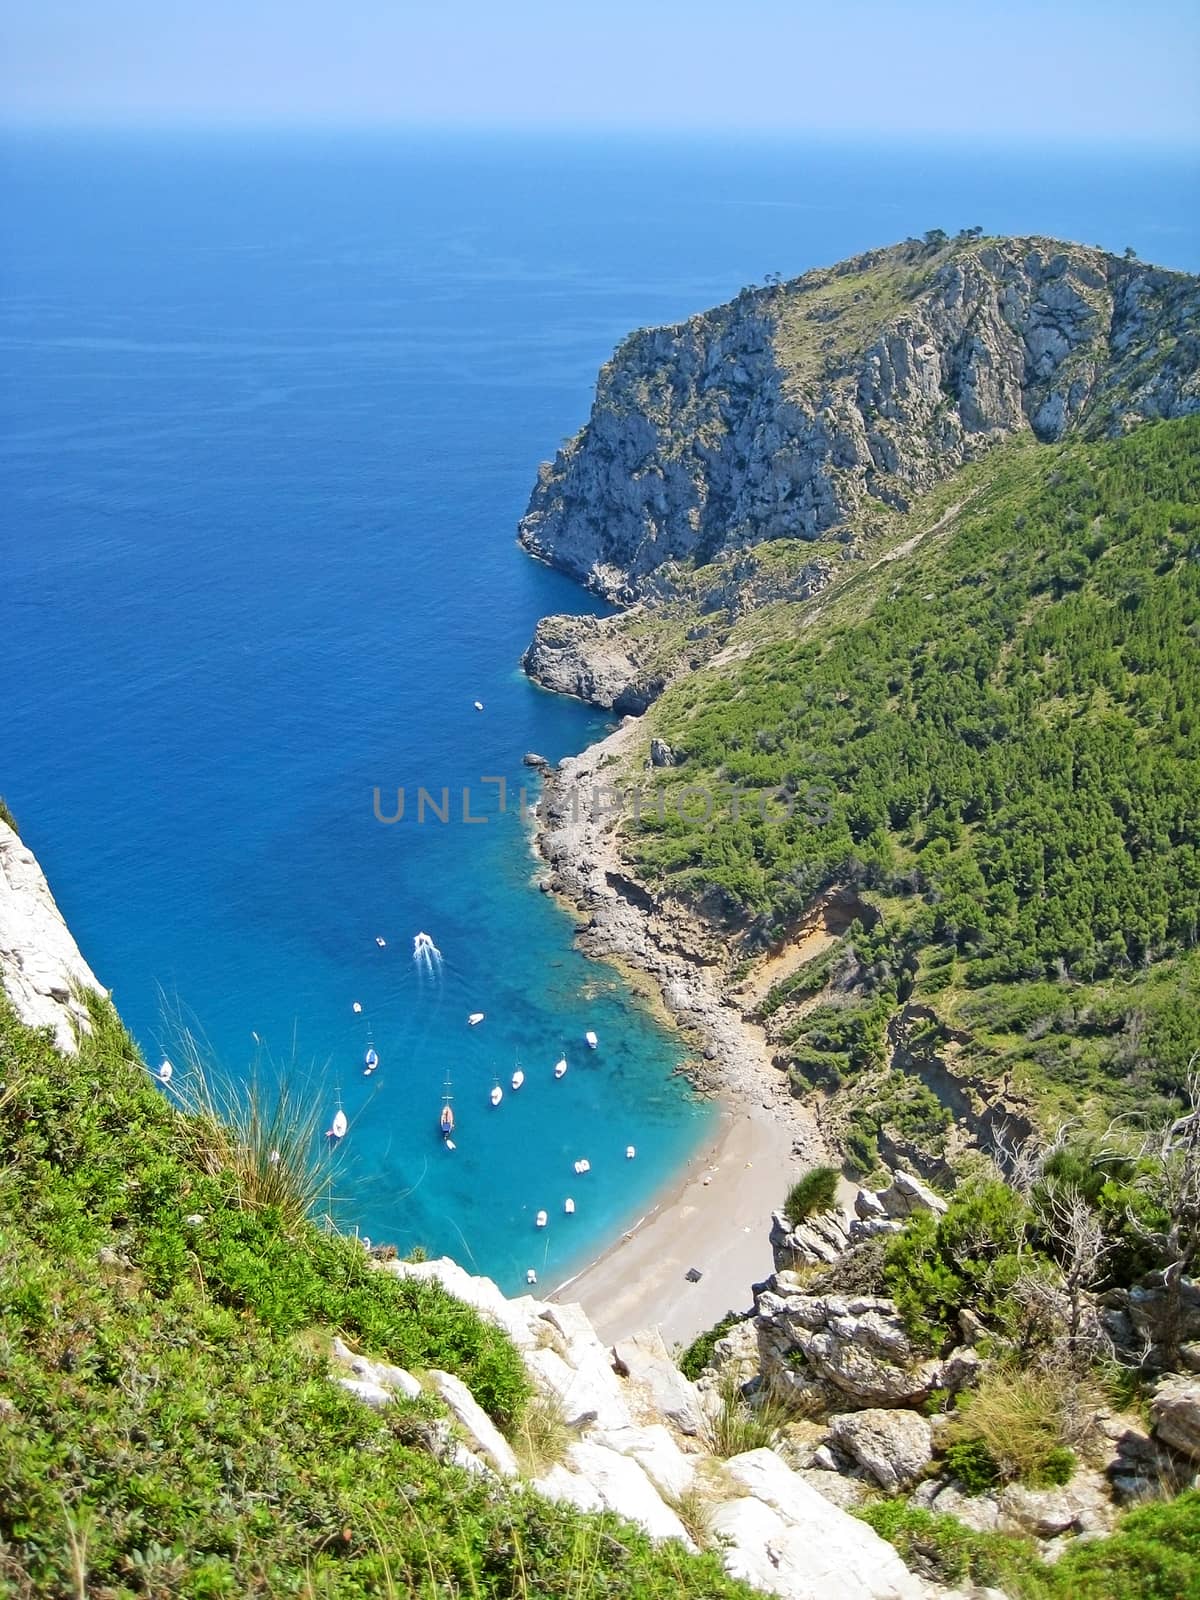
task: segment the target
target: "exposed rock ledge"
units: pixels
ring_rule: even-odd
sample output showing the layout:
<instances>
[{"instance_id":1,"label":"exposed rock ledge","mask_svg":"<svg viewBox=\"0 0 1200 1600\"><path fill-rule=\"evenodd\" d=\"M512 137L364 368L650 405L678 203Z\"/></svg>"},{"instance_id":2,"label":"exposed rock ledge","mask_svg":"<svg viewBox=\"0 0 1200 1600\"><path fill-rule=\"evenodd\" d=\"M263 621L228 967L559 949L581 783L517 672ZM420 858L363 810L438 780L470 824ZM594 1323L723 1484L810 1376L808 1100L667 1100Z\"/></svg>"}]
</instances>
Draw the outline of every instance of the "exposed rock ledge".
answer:
<instances>
[{"instance_id":1,"label":"exposed rock ledge","mask_svg":"<svg viewBox=\"0 0 1200 1600\"><path fill-rule=\"evenodd\" d=\"M705 1443L706 1417L716 1401L682 1376L656 1333L643 1334L612 1347L604 1346L578 1305L547 1303L528 1295L508 1300L489 1279L473 1277L448 1258L424 1263L388 1262L379 1268L401 1276L432 1278L502 1327L520 1350L533 1384L557 1407L569 1435L560 1460L542 1468L531 1486L548 1498L588 1511L607 1511L640 1525L653 1538L696 1547L676 1508L685 1497L698 1510L728 1572L766 1593L791 1600L955 1600L912 1574L889 1544L822 1494L772 1449L759 1448L720 1461ZM514 1481L520 1473L516 1457L462 1383L436 1371L426 1379L454 1420L430 1441L443 1459L473 1473ZM416 1378L399 1368L372 1362L334 1341L333 1376L350 1393L373 1407L421 1392Z\"/></svg>"},{"instance_id":2,"label":"exposed rock ledge","mask_svg":"<svg viewBox=\"0 0 1200 1600\"><path fill-rule=\"evenodd\" d=\"M87 1008L77 996L83 991L107 994L86 963L65 923L35 856L7 824L0 820L0 978L20 1020L31 1027L51 1027L58 1050L75 1053L79 1031L91 1031Z\"/></svg>"},{"instance_id":3,"label":"exposed rock ledge","mask_svg":"<svg viewBox=\"0 0 1200 1600\"><path fill-rule=\"evenodd\" d=\"M878 508L903 509L938 480L1014 433L1055 441L1074 429L1114 433L1144 418L1179 416L1200 408L1196 372L1197 278L1044 238L957 240L933 249L912 241L766 288L743 291L734 301L675 325L630 334L602 369L588 424L541 470L518 536L528 550L610 598L626 602L652 592L658 572L670 562L695 564L772 539L813 540Z\"/></svg>"},{"instance_id":4,"label":"exposed rock ledge","mask_svg":"<svg viewBox=\"0 0 1200 1600\"><path fill-rule=\"evenodd\" d=\"M590 616L552 615L539 620L533 639L521 661L527 674L547 689L576 697L600 708L622 714L641 715L662 690L664 679L642 660L634 642L624 629L625 617L601 618Z\"/></svg>"}]
</instances>

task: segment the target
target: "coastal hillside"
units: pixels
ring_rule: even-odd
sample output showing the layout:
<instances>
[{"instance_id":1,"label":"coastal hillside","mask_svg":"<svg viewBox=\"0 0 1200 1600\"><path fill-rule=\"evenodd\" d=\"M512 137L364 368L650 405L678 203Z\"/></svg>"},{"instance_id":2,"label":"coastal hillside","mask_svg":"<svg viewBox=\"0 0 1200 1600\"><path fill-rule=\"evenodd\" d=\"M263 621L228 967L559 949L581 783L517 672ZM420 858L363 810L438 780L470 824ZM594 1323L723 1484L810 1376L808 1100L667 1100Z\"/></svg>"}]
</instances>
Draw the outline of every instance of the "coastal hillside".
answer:
<instances>
[{"instance_id":1,"label":"coastal hillside","mask_svg":"<svg viewBox=\"0 0 1200 1600\"><path fill-rule=\"evenodd\" d=\"M105 998L92 993L69 1051L0 1004L0 1590L22 1600L319 1596L598 1600L736 1600L756 1592L796 1600L1109 1600L1133 1593L1173 1600L1193 1593L1198 1497L1140 1506L1162 1472L1186 1474L1199 1446L1200 1396L1179 1380L1155 1398L1151 1433L1128 1417L1098 1436L1086 1466L1047 1424L1030 1457L997 1463L998 1483L977 1504L1004 1520L1001 1531L973 1534L946 1513L969 1459L976 1492L989 1457L976 1439L965 1456L913 1408L939 1382L939 1406L977 1379L981 1360L968 1349L928 1355L946 1304L912 1268L962 1218L909 1178L870 1202L882 1213L899 1198L911 1221L857 1223L817 1216L785 1242L883 1232L916 1289L905 1301L851 1299L852 1328L842 1301L806 1298L791 1268L759 1287L756 1316L700 1340L677 1367L653 1329L605 1348L579 1306L505 1297L450 1261L405 1260L319 1225L335 1173L314 1129L287 1102L231 1101L227 1117L189 1070L164 1094ZM806 1349L827 1351L820 1422ZM1006 1301L959 1279L990 1318ZM756 1349L754 1377L738 1379L737 1362Z\"/></svg>"},{"instance_id":2,"label":"coastal hillside","mask_svg":"<svg viewBox=\"0 0 1200 1600\"><path fill-rule=\"evenodd\" d=\"M1063 1118L1154 1117L1173 1102L1200 1038L1195 1001L1200 920L1200 567L1200 455L1193 280L1067 245L964 239L889 251L754 294L680 328L634 337L602 373L593 420L534 492L534 506L550 506L548 485L574 483L583 499L525 519L523 537L557 529L546 551L557 560L583 525L617 530L584 579L617 572L644 592L614 617L544 620L525 660L539 681L641 719L550 787L543 842L564 891L594 910L556 790L591 780L625 796L582 842L583 858L605 866L600 893L626 898L628 917L609 910L583 938L600 954L608 944L660 977L683 948L706 983L720 1009L765 1032L783 1091L811 1101L835 1147L865 1174L881 1155L916 1160L930 1176L949 1176L956 1150ZM693 409L662 410L659 389L631 387L634 353L653 348L659 372L691 371L698 340L749 321L770 332L768 365L742 395L745 416L806 396L828 422L833 394L865 396L886 347L901 371L899 327L916 337L941 372L936 439L927 413L891 396L883 423L893 441L888 472L808 458L804 486L779 496L780 517L835 489L837 528L755 521L745 500L725 500L724 445L700 447ZM701 475L690 558L671 537L623 547L612 501L642 494L645 473L611 450L601 480L583 474L613 427L615 387L636 417L620 437L656 440ZM788 321L823 304L833 343L799 365L785 402L775 353ZM1007 338L1010 408L980 410L971 400ZM971 336L933 337L962 313L964 283L975 284ZM768 463L796 460L779 429L754 433ZM898 311L884 290L901 269L912 295ZM711 1005L674 1006L704 1036ZM1045 344L1048 296L1063 339Z\"/></svg>"},{"instance_id":3,"label":"coastal hillside","mask_svg":"<svg viewBox=\"0 0 1200 1600\"><path fill-rule=\"evenodd\" d=\"M632 333L601 371L589 422L541 470L519 533L525 548L610 598L624 601L655 592L654 576L668 563L703 564L725 553L776 539L855 541L880 510L904 510L936 482L1014 436L1054 442L1072 433L1109 436L1142 419L1176 417L1200 408L1200 281L1093 249L1043 238L983 239L974 228L951 239L940 231L786 281L744 290L734 301L678 325Z\"/></svg>"}]
</instances>

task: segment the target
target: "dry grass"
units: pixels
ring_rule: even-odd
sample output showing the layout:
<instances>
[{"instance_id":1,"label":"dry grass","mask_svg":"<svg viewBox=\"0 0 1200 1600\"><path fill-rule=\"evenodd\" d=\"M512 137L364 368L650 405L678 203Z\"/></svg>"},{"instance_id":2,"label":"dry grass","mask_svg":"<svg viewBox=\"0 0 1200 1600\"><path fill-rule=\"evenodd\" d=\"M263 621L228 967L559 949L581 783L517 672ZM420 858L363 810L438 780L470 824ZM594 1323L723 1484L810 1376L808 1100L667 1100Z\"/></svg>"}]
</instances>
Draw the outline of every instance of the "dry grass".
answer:
<instances>
[{"instance_id":1,"label":"dry grass","mask_svg":"<svg viewBox=\"0 0 1200 1600\"><path fill-rule=\"evenodd\" d=\"M976 1390L962 1397L951 1431L952 1442L980 1441L1006 1479L1034 1484L1046 1480L1056 1451L1085 1449L1096 1431L1095 1411L1105 1404L1106 1397L1095 1381L1080 1377L1066 1366L1035 1369L999 1369L985 1374Z\"/></svg>"},{"instance_id":2,"label":"dry grass","mask_svg":"<svg viewBox=\"0 0 1200 1600\"><path fill-rule=\"evenodd\" d=\"M527 1403L518 1427L510 1440L523 1475L530 1478L539 1476L563 1459L572 1435L565 1421L557 1396L538 1390Z\"/></svg>"},{"instance_id":3,"label":"dry grass","mask_svg":"<svg viewBox=\"0 0 1200 1600\"><path fill-rule=\"evenodd\" d=\"M706 1414L705 1442L715 1456L727 1458L758 1448L773 1446L792 1412L787 1402L776 1394L761 1388L753 1397L745 1397L735 1374L727 1371L721 1375L718 1390L719 1406Z\"/></svg>"},{"instance_id":4,"label":"dry grass","mask_svg":"<svg viewBox=\"0 0 1200 1600\"><path fill-rule=\"evenodd\" d=\"M173 1098L187 1117L195 1161L205 1172L231 1174L234 1187L231 1203L244 1210L276 1209L289 1227L330 1213L339 1152L329 1146L322 1132L323 1111L316 1095L289 1073L269 1067L265 1077L258 1069L245 1084L233 1083L212 1069L194 1035L185 1030L174 1050L178 1058L169 1087Z\"/></svg>"}]
</instances>

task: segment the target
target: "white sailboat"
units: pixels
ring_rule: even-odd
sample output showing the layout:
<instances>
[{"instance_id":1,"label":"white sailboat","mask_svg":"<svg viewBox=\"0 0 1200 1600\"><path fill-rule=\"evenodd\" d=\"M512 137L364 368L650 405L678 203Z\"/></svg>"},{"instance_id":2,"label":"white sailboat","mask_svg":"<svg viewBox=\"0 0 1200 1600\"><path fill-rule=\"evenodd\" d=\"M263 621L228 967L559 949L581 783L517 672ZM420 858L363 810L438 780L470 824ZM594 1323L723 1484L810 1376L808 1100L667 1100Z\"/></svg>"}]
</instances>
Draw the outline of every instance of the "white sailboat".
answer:
<instances>
[{"instance_id":1,"label":"white sailboat","mask_svg":"<svg viewBox=\"0 0 1200 1600\"><path fill-rule=\"evenodd\" d=\"M451 1081L447 1073L443 1098L443 1103L439 1120L439 1129L443 1142L448 1150L455 1150L455 1144L452 1137L455 1126L455 1120L451 1102L452 1098L450 1091Z\"/></svg>"}]
</instances>

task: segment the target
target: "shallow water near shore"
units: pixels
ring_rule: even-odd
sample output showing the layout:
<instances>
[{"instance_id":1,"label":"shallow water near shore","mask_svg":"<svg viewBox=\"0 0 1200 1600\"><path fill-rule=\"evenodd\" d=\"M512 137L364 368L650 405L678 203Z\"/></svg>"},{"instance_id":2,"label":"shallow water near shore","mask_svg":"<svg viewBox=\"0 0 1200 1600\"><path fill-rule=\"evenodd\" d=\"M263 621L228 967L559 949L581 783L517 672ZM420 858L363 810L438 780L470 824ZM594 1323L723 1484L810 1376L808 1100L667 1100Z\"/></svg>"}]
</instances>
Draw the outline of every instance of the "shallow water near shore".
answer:
<instances>
[{"instance_id":1,"label":"shallow water near shore","mask_svg":"<svg viewBox=\"0 0 1200 1600\"><path fill-rule=\"evenodd\" d=\"M591 604L575 586L523 556L512 537L538 464L584 419L597 368L626 330L702 310L770 271L796 272L934 225L1054 232L1194 269L1200 257L1186 163L1164 157L1010 155L988 159L834 148L344 137L67 137L10 137L0 175L5 263L0 270L0 489L3 495L1 784L82 948L151 1058L172 1049L179 1018L200 1029L228 1072L296 1070L331 1117L340 1099L349 1117L340 1220L382 1240L447 1252L515 1289L533 1265L545 1283L579 1266L638 1216L714 1124L674 1071L684 1052L611 971L572 950L572 920L545 895L515 801L527 749L557 760L603 732L602 716L530 686L516 664L539 614ZM442 1149L435 1126L447 1074L458 1120L457 1150ZM411 956L416 932L428 931L444 955L440 975L421 975ZM449 820L417 819L417 788L449 793ZM374 786L386 816L404 787L406 817L390 827L373 815ZM373 1078L361 1075L368 1038L383 1060ZM494 1075L507 1090L499 1109L487 1105ZM551 1065L565 1047L570 1070L556 1083ZM498 776L509 783L509 809L497 812ZM527 1084L507 1089L518 1056Z\"/></svg>"}]
</instances>

